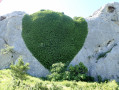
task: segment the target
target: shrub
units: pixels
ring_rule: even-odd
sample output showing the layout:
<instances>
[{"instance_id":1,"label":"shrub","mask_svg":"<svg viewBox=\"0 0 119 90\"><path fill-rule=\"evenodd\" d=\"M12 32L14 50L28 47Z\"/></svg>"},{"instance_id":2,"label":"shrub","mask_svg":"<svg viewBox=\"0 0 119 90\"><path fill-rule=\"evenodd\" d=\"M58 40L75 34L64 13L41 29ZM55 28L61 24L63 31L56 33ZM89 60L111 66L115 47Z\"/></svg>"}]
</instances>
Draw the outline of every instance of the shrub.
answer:
<instances>
[{"instance_id":1,"label":"shrub","mask_svg":"<svg viewBox=\"0 0 119 90\"><path fill-rule=\"evenodd\" d=\"M48 10L42 10L40 11L35 13L31 15L25 15L23 19L22 26L22 36L24 40L26 45L31 52L37 59L40 63L44 65L47 69L50 69L50 66L54 63L62 62L65 63L68 61L71 61L74 57L79 51L82 47L83 45L88 32L87 28L87 24L85 20L79 16L78 19L74 20L68 16L67 16L62 13L52 11Z\"/></svg>"},{"instance_id":2,"label":"shrub","mask_svg":"<svg viewBox=\"0 0 119 90\"><path fill-rule=\"evenodd\" d=\"M51 70L50 69L51 73L51 74L47 76L48 80L54 81L65 80L69 80L84 81L94 81L94 78L90 76L87 76L88 69L87 69L81 61L79 64L80 65L70 66L69 66L67 70L67 65L63 63L60 62L60 63L53 64Z\"/></svg>"},{"instance_id":3,"label":"shrub","mask_svg":"<svg viewBox=\"0 0 119 90\"><path fill-rule=\"evenodd\" d=\"M70 80L83 81L94 81L94 78L90 76L87 76L88 69L87 68L81 61L79 64L80 65L70 66L69 65L70 78Z\"/></svg>"},{"instance_id":4,"label":"shrub","mask_svg":"<svg viewBox=\"0 0 119 90\"><path fill-rule=\"evenodd\" d=\"M99 83L103 82L102 81L102 78L99 74L97 77Z\"/></svg>"},{"instance_id":5,"label":"shrub","mask_svg":"<svg viewBox=\"0 0 119 90\"><path fill-rule=\"evenodd\" d=\"M83 74L87 73L88 71L88 70L81 61L79 64L80 65L71 66L69 67L69 71L73 73L76 74L80 73ZM74 73L74 72L75 72L76 73Z\"/></svg>"},{"instance_id":6,"label":"shrub","mask_svg":"<svg viewBox=\"0 0 119 90\"><path fill-rule=\"evenodd\" d=\"M31 89L33 90L49 90L47 86L41 82L40 83L36 83L35 85L36 86Z\"/></svg>"},{"instance_id":7,"label":"shrub","mask_svg":"<svg viewBox=\"0 0 119 90\"><path fill-rule=\"evenodd\" d=\"M50 89L51 90L63 90L63 87L55 84L53 82L52 85Z\"/></svg>"},{"instance_id":8,"label":"shrub","mask_svg":"<svg viewBox=\"0 0 119 90\"><path fill-rule=\"evenodd\" d=\"M109 82L109 79L105 78L106 79L101 79L103 78L99 75L98 74L97 79L99 83L105 82L105 83Z\"/></svg>"},{"instance_id":9,"label":"shrub","mask_svg":"<svg viewBox=\"0 0 119 90\"><path fill-rule=\"evenodd\" d=\"M18 59L18 63L15 65L11 64L10 67L13 73L13 76L17 77L21 79L25 78L26 71L29 69L29 64L28 63L24 64L23 59L24 58L20 57Z\"/></svg>"},{"instance_id":10,"label":"shrub","mask_svg":"<svg viewBox=\"0 0 119 90\"><path fill-rule=\"evenodd\" d=\"M53 64L50 70L51 71L51 75L46 76L48 77L48 80L55 81L62 80L63 79L63 75L66 69L66 64L65 64L61 62L59 63L57 63Z\"/></svg>"}]
</instances>

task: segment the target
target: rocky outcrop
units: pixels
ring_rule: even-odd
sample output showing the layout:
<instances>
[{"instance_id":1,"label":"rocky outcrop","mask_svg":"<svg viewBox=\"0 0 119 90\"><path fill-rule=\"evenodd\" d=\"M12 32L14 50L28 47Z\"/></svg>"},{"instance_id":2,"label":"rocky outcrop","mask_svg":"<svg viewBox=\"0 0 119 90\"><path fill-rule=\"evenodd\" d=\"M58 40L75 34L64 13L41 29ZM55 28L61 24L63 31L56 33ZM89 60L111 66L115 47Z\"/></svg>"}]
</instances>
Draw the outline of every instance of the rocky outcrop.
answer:
<instances>
[{"instance_id":1,"label":"rocky outcrop","mask_svg":"<svg viewBox=\"0 0 119 90\"><path fill-rule=\"evenodd\" d=\"M29 50L27 48L23 40L21 35L22 29L22 19L25 13L23 12L13 12L13 13L5 15L5 16L0 17L0 50L4 51L3 54L1 51L0 56L0 69L3 69L9 67L10 63L13 62L15 63L19 56L22 56L24 61L24 62L28 62L30 65L30 70L28 72L30 75L40 77L46 76L49 72L45 67L44 69L44 66L39 63L35 57L33 57ZM5 49L10 48L8 47L14 47L9 49L11 50L9 50L5 52ZM6 44L6 48L5 46Z\"/></svg>"},{"instance_id":2,"label":"rocky outcrop","mask_svg":"<svg viewBox=\"0 0 119 90\"><path fill-rule=\"evenodd\" d=\"M92 76L97 80L97 76L101 75L102 79L114 79L117 81L119 81L119 3L109 3L102 7L91 16L92 17L85 18L88 24L88 34L83 47L82 48L74 58L71 62L70 64L75 65L79 63L79 62L83 62L89 70L88 74ZM0 50L4 51L6 48L10 49L4 53L1 52L0 55L0 69L2 69L7 68L10 64L12 62L16 62L16 61L19 56L23 56L24 63L25 62L31 63L30 64L30 69L28 72L30 75L40 77L45 76L50 73L49 72L44 66L39 63L35 57L33 57L33 56L27 48L23 40L21 35L22 29L22 19L25 13L23 12L13 12L13 13L5 15L0 17ZM8 47L5 47L6 44ZM13 45L13 49L12 47Z\"/></svg>"},{"instance_id":3,"label":"rocky outcrop","mask_svg":"<svg viewBox=\"0 0 119 90\"><path fill-rule=\"evenodd\" d=\"M119 3L113 2L115 3L111 3L107 4L99 9L99 10L94 13L91 17L87 18L86 19L86 20L88 24L88 35L86 39L83 47L75 57L70 64L74 65L80 63L78 62L83 62L88 68L89 69L89 73L88 74L96 78L97 80L97 76L99 75L103 78L101 79L114 79L118 81L119 81Z\"/></svg>"}]
</instances>

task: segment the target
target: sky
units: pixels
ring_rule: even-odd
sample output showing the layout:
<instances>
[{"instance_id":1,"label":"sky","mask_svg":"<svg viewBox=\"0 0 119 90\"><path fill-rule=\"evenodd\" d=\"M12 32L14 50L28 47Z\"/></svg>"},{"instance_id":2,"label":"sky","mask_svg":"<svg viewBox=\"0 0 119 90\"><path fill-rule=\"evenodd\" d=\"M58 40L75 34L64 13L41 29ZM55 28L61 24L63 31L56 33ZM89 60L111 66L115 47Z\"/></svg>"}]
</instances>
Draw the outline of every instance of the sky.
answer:
<instances>
[{"instance_id":1,"label":"sky","mask_svg":"<svg viewBox=\"0 0 119 90\"><path fill-rule=\"evenodd\" d=\"M2 0L2 1L0 0L1 1L0 4L0 16L6 14L10 13L14 11L23 11L29 14L31 14L36 12L42 9L46 9L60 12L64 12L64 14L69 16L73 18L73 17L78 16L85 17L89 17L91 15L102 6L106 4L106 3L115 2L119 2L119 0Z\"/></svg>"}]
</instances>

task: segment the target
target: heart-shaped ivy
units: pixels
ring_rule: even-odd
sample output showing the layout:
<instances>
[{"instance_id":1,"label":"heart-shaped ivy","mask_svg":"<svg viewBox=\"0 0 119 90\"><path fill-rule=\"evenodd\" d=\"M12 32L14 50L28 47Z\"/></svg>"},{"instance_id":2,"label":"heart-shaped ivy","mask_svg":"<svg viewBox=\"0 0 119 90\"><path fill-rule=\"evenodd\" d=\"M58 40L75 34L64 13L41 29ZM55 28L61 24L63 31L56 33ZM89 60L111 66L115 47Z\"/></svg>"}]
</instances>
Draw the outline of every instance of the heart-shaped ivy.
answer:
<instances>
[{"instance_id":1,"label":"heart-shaped ivy","mask_svg":"<svg viewBox=\"0 0 119 90\"><path fill-rule=\"evenodd\" d=\"M79 51L82 47L83 45L88 32L87 28L87 24L85 20L83 18L77 17L76 17L73 19L68 16L64 15L64 13L55 12L48 10L44 10L40 11L31 15L25 15L23 19L22 26L22 36L24 40L26 45L31 52L37 59L38 61L48 69L49 69L52 64L54 63L61 62L65 63L68 61L70 62Z\"/></svg>"}]
</instances>

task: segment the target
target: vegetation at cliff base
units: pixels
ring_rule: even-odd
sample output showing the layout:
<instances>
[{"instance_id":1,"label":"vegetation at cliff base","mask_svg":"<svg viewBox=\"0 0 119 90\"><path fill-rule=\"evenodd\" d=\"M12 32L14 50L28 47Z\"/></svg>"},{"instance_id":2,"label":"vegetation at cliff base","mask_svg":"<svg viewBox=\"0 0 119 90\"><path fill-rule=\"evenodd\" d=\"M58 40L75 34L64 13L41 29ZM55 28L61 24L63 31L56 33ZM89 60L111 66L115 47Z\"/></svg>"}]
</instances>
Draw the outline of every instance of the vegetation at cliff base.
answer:
<instances>
[{"instance_id":1,"label":"vegetation at cliff base","mask_svg":"<svg viewBox=\"0 0 119 90\"><path fill-rule=\"evenodd\" d=\"M86 82L94 81L94 78L90 76L87 75L88 71L87 67L81 62L77 65L73 66L72 65L68 66L68 65L61 62L60 63L56 63L52 65L51 70L50 69L51 74L47 76L47 79L51 81L60 81L64 80L73 81L73 80L78 81L88 81Z\"/></svg>"},{"instance_id":2,"label":"vegetation at cliff base","mask_svg":"<svg viewBox=\"0 0 119 90\"><path fill-rule=\"evenodd\" d=\"M89 80L86 77L87 68L85 67L83 63L79 63L79 65L71 66L69 68L68 72L72 74L66 74L66 65L62 63L56 63L52 65L51 72L52 74L48 76L48 78L49 80L46 79L33 77L25 73L29 69L29 65L27 62L26 64L24 63L22 58L19 58L17 63L14 65L12 64L10 65L11 69L8 69L0 70L0 90L117 90L119 89L119 85L114 81L104 82L97 83L99 82L80 82L82 81ZM76 75L78 71L78 75L76 77ZM71 78L67 78L67 76L69 77ZM55 75L55 76L52 75L56 74ZM54 73L56 72L57 74ZM84 77L81 76L83 75ZM57 77L58 76L60 77ZM50 80L52 81L49 81ZM62 81L59 81L60 80ZM69 81L70 80L72 81Z\"/></svg>"},{"instance_id":3,"label":"vegetation at cliff base","mask_svg":"<svg viewBox=\"0 0 119 90\"><path fill-rule=\"evenodd\" d=\"M23 19L22 26L22 36L24 40L26 45L31 52L39 61L44 66L49 69L50 69L50 66L54 63L60 62L65 63L68 61L71 61L78 52L79 52L83 45L88 32L87 26L87 22L82 18L81 17L77 17L73 19L63 13L56 12L48 10L42 10L40 11L35 13L31 15L25 15Z\"/></svg>"},{"instance_id":4,"label":"vegetation at cliff base","mask_svg":"<svg viewBox=\"0 0 119 90\"><path fill-rule=\"evenodd\" d=\"M84 82L78 81L80 82L72 81L57 81L59 82L55 81L43 81L42 79L33 77L28 75L26 75L26 79L24 80L17 78L12 77L12 74L11 70L0 70L0 90L119 90L119 86L115 81L107 82L109 83L103 82L105 83L89 82Z\"/></svg>"}]
</instances>

